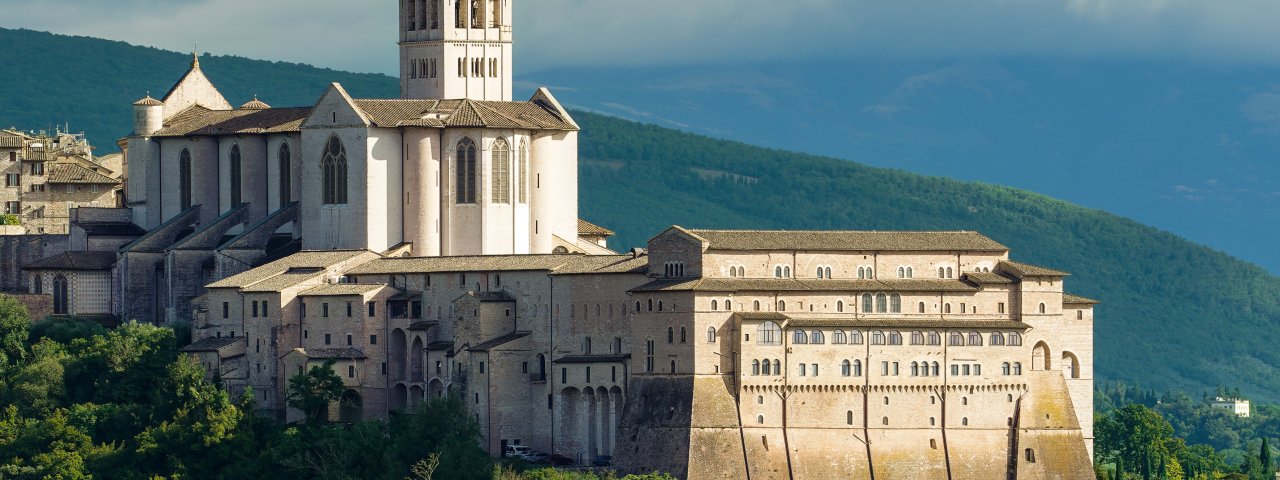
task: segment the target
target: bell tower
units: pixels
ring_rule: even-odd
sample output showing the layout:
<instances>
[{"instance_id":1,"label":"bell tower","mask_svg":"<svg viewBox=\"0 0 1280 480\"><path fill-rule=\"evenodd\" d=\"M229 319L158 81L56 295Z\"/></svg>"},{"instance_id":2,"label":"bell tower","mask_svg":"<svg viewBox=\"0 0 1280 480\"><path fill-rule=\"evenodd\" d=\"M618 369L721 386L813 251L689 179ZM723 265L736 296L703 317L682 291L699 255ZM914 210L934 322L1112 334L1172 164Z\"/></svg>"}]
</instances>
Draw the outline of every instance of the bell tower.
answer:
<instances>
[{"instance_id":1,"label":"bell tower","mask_svg":"<svg viewBox=\"0 0 1280 480\"><path fill-rule=\"evenodd\" d=\"M513 0L400 0L400 59L401 97L407 99L462 99L512 101L512 61L513 45L512 32Z\"/></svg>"}]
</instances>

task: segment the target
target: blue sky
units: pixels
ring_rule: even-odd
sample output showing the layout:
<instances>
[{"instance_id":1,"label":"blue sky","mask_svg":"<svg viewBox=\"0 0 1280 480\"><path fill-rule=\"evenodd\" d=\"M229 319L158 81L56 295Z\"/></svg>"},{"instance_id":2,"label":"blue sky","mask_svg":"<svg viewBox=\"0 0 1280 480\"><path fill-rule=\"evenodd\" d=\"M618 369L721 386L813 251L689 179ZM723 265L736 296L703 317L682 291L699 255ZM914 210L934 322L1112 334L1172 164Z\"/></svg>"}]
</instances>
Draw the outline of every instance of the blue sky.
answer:
<instances>
[{"instance_id":1,"label":"blue sky","mask_svg":"<svg viewBox=\"0 0 1280 480\"><path fill-rule=\"evenodd\" d=\"M1213 61L1280 63L1280 1L1264 0L790 0L515 0L521 73L566 66L645 66L825 59L843 60L871 56L893 57L1088 56L1188 57ZM193 42L211 53L298 62L353 71L391 73L395 71L395 1L283 0L0 0L0 25L122 40L172 50L191 50Z\"/></svg>"}]
</instances>

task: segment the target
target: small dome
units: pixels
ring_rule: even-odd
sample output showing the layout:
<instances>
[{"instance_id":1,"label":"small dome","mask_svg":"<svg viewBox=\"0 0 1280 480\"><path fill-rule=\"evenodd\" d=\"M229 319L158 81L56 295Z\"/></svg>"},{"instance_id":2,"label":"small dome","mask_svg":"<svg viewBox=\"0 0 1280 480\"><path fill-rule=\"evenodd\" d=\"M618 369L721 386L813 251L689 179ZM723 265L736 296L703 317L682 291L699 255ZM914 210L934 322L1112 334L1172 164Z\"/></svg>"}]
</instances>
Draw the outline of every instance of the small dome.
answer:
<instances>
[{"instance_id":1,"label":"small dome","mask_svg":"<svg viewBox=\"0 0 1280 480\"><path fill-rule=\"evenodd\" d=\"M163 103L153 98L148 95L133 104L135 106L163 106Z\"/></svg>"},{"instance_id":2,"label":"small dome","mask_svg":"<svg viewBox=\"0 0 1280 480\"><path fill-rule=\"evenodd\" d=\"M244 110L262 110L271 109L270 105L267 104L257 99L256 95L253 100L244 104L239 107L239 109Z\"/></svg>"}]
</instances>

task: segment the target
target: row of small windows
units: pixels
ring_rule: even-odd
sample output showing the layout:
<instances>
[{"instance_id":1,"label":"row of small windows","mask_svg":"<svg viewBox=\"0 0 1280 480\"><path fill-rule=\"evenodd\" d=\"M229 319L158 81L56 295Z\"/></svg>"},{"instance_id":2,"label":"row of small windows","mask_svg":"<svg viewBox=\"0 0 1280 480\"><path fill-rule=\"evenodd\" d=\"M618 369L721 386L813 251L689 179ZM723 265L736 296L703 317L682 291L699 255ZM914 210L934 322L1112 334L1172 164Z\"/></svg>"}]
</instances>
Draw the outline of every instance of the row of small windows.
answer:
<instances>
[{"instance_id":1,"label":"row of small windows","mask_svg":"<svg viewBox=\"0 0 1280 480\"><path fill-rule=\"evenodd\" d=\"M498 59L494 58L458 58L458 77L462 78L471 77L488 77L495 78L499 77L500 68Z\"/></svg>"},{"instance_id":2,"label":"row of small windows","mask_svg":"<svg viewBox=\"0 0 1280 480\"><path fill-rule=\"evenodd\" d=\"M815 272L815 277L819 279L834 279L833 268L829 266L818 266ZM857 270L857 279L875 279L875 271L873 267L859 266ZM955 270L951 267L938 267L937 274L939 279L955 279ZM897 277L903 279L914 279L914 267L904 266L897 269ZM791 278L791 266L775 266L775 278ZM728 275L735 278L745 277L745 268L741 266L729 266ZM977 268L975 271L982 272L984 268ZM990 272L989 267L984 270Z\"/></svg>"},{"instance_id":3,"label":"row of small windows","mask_svg":"<svg viewBox=\"0 0 1280 480\"><path fill-rule=\"evenodd\" d=\"M477 172L479 164L478 155L479 149L475 141L470 138L464 138L457 144L455 160L455 174L456 182L455 199L457 204L476 204L478 195ZM512 192L511 183L511 153L509 143L504 139L500 138L494 141L492 148L492 193L491 201L496 204L510 204ZM517 177L516 200L521 204L526 204L528 200L528 150L527 143L523 143L517 153L516 173Z\"/></svg>"},{"instance_id":4,"label":"row of small windows","mask_svg":"<svg viewBox=\"0 0 1280 480\"><path fill-rule=\"evenodd\" d=\"M456 0L455 7L455 28L472 28L477 29L502 27L503 22L503 11L501 7L501 0ZM439 29L441 25L440 16L442 9L441 0L407 0L405 11L405 31L430 30Z\"/></svg>"},{"instance_id":5,"label":"row of small windows","mask_svg":"<svg viewBox=\"0 0 1280 480\"><path fill-rule=\"evenodd\" d=\"M416 79L419 78L438 78L437 58L428 58L426 59L414 59L410 60L410 78Z\"/></svg>"},{"instance_id":6,"label":"row of small windows","mask_svg":"<svg viewBox=\"0 0 1280 480\"><path fill-rule=\"evenodd\" d=\"M757 326L757 344L765 346L778 346L782 345L781 326L775 322L767 321ZM970 332L967 336L959 332L951 332L948 337L948 346L983 346L984 336L978 332ZM823 331L816 330L809 332L802 330L793 330L792 344L826 344L826 336ZM903 335L896 331L875 331L870 333L871 345L903 345ZM1002 333L993 331L989 336L990 346L1022 346L1023 342L1020 334L1016 332ZM857 331L834 330L830 343L840 345L846 344L862 345L864 341L863 333ZM941 345L941 335L935 331L924 332L915 331L910 333L910 345Z\"/></svg>"},{"instance_id":7,"label":"row of small windows","mask_svg":"<svg viewBox=\"0 0 1280 480\"><path fill-rule=\"evenodd\" d=\"M664 276L668 278L676 277L676 278L685 276L685 266L683 262L666 262L664 265Z\"/></svg>"},{"instance_id":8,"label":"row of small windows","mask_svg":"<svg viewBox=\"0 0 1280 480\"><path fill-rule=\"evenodd\" d=\"M868 293L862 295L862 313L902 313L902 298L900 294L894 294L888 295L883 293L874 295ZM845 303L841 300L836 302L836 312L845 313ZM777 311L785 312L787 308L786 301L778 301L776 307ZM917 307L918 313L927 313L927 305L923 302L918 302ZM712 299L711 304L711 311L720 311L720 301ZM952 314L952 306L949 302L943 305L943 313ZM732 311L732 304L730 300L725 300L723 310ZM1005 313L1005 305L1002 301L997 307L998 313ZM761 302L754 301L753 306L754 311L761 311ZM960 303L959 313L966 313L967 303ZM1040 313L1045 313L1047 307L1043 302L1040 306ZM1078 311L1077 318L1083 320L1083 313ZM973 308L973 313L978 313L976 304ZM669 277L673 276L669 269L666 275Z\"/></svg>"},{"instance_id":9,"label":"row of small windows","mask_svg":"<svg viewBox=\"0 0 1280 480\"><path fill-rule=\"evenodd\" d=\"M774 376L783 374L780 360L752 360L752 376ZM934 377L941 376L940 366L938 362L924 362L914 361L910 363L909 374L913 377ZM950 376L982 376L981 364L954 364L950 366ZM844 377L861 377L863 373L863 365L861 360L842 360L840 367L840 374ZM1018 362L1003 362L1002 367L1002 375L1009 376L1022 376L1022 364ZM899 362L882 361L881 366L881 376L896 376L900 374ZM819 364L810 364L800 363L798 367L798 376L819 376Z\"/></svg>"}]
</instances>

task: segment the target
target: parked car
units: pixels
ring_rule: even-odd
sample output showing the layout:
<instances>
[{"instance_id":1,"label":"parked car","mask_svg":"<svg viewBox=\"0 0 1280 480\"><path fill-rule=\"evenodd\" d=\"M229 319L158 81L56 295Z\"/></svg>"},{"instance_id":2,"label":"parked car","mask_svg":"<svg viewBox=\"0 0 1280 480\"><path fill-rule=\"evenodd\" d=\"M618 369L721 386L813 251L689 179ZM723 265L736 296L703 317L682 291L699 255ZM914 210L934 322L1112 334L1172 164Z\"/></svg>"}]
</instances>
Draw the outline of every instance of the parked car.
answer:
<instances>
[{"instance_id":1,"label":"parked car","mask_svg":"<svg viewBox=\"0 0 1280 480\"><path fill-rule=\"evenodd\" d=\"M534 451L524 456L525 460L531 463L538 464L548 464L549 462L550 455L544 452L540 452Z\"/></svg>"},{"instance_id":2,"label":"parked car","mask_svg":"<svg viewBox=\"0 0 1280 480\"><path fill-rule=\"evenodd\" d=\"M606 455L596 456L593 462L593 466L598 467L610 467L612 464L612 457Z\"/></svg>"},{"instance_id":3,"label":"parked car","mask_svg":"<svg viewBox=\"0 0 1280 480\"><path fill-rule=\"evenodd\" d=\"M522 458L531 453L530 447L523 445L507 445L504 454L504 458Z\"/></svg>"},{"instance_id":4,"label":"parked car","mask_svg":"<svg viewBox=\"0 0 1280 480\"><path fill-rule=\"evenodd\" d=\"M575 464L574 460L562 455L556 454L550 456L548 460L550 465L559 467L566 466L570 466Z\"/></svg>"}]
</instances>

